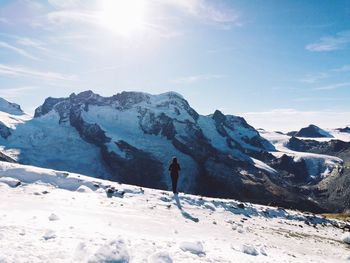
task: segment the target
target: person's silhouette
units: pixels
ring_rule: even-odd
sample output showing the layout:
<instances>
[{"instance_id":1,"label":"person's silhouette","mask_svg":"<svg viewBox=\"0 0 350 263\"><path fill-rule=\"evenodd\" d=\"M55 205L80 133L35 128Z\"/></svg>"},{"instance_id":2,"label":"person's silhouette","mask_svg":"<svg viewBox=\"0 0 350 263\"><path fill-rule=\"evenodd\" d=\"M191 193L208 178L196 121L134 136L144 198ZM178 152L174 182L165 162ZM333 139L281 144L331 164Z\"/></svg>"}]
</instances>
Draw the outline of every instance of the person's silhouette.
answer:
<instances>
[{"instance_id":1,"label":"person's silhouette","mask_svg":"<svg viewBox=\"0 0 350 263\"><path fill-rule=\"evenodd\" d=\"M176 157L174 157L173 156L172 161L169 167L170 174L172 181L172 187L173 193L177 193L177 183L179 175L179 172L181 169Z\"/></svg>"}]
</instances>

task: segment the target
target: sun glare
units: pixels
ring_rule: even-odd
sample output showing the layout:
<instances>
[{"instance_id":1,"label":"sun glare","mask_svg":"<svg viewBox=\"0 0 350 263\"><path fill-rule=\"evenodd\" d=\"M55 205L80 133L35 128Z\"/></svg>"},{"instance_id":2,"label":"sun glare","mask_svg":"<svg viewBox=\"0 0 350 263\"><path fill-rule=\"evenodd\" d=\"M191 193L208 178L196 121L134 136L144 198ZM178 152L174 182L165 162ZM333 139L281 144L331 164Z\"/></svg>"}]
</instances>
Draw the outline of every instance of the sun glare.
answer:
<instances>
[{"instance_id":1,"label":"sun glare","mask_svg":"<svg viewBox=\"0 0 350 263\"><path fill-rule=\"evenodd\" d=\"M145 22L146 8L145 0L103 0L101 3L101 11L99 17L102 25L114 32L125 35L129 35L138 31L142 31L144 27Z\"/></svg>"}]
</instances>

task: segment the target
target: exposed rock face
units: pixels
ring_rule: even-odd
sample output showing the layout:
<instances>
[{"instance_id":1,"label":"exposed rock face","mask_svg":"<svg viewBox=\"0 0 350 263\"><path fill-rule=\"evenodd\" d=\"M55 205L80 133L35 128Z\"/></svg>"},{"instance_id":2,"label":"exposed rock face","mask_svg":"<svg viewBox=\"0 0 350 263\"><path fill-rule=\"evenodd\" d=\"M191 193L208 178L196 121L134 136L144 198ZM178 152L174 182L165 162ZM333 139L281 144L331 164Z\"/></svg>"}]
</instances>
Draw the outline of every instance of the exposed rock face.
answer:
<instances>
[{"instance_id":1,"label":"exposed rock face","mask_svg":"<svg viewBox=\"0 0 350 263\"><path fill-rule=\"evenodd\" d=\"M0 121L0 136L5 139L11 135L11 130Z\"/></svg>"},{"instance_id":2,"label":"exposed rock face","mask_svg":"<svg viewBox=\"0 0 350 263\"><path fill-rule=\"evenodd\" d=\"M306 137L313 138L330 137L334 137L326 131L314 125L309 125L309 126L300 130L295 134L293 135L296 137Z\"/></svg>"},{"instance_id":3,"label":"exposed rock face","mask_svg":"<svg viewBox=\"0 0 350 263\"><path fill-rule=\"evenodd\" d=\"M12 163L16 163L16 161L10 157L6 155L0 151L0 161L3 161Z\"/></svg>"},{"instance_id":4,"label":"exposed rock face","mask_svg":"<svg viewBox=\"0 0 350 263\"><path fill-rule=\"evenodd\" d=\"M343 151L350 149L350 142L346 142L339 140L333 140L322 142L317 141L313 140L302 140L295 137L292 137L289 141L287 145L286 145L289 149L302 152L309 152L314 153L331 155L336 156Z\"/></svg>"},{"instance_id":5,"label":"exposed rock face","mask_svg":"<svg viewBox=\"0 0 350 263\"><path fill-rule=\"evenodd\" d=\"M296 161L291 157L283 154L282 158L276 160L274 164L272 166L282 172L282 171L286 172L285 178L289 180L293 183L304 183L310 180L307 167L305 161L302 159Z\"/></svg>"},{"instance_id":6,"label":"exposed rock face","mask_svg":"<svg viewBox=\"0 0 350 263\"><path fill-rule=\"evenodd\" d=\"M350 133L350 127L344 127L346 128L342 128L336 129L340 132L343 132Z\"/></svg>"},{"instance_id":7,"label":"exposed rock face","mask_svg":"<svg viewBox=\"0 0 350 263\"><path fill-rule=\"evenodd\" d=\"M134 147L123 141L119 141L115 143L126 155L125 158L123 158L113 152L109 152L107 148L105 147L102 148L102 155L104 159L111 169L114 178L128 184L133 184L151 188L166 189L166 183L163 179L163 170L162 163L157 160L150 154Z\"/></svg>"}]
</instances>

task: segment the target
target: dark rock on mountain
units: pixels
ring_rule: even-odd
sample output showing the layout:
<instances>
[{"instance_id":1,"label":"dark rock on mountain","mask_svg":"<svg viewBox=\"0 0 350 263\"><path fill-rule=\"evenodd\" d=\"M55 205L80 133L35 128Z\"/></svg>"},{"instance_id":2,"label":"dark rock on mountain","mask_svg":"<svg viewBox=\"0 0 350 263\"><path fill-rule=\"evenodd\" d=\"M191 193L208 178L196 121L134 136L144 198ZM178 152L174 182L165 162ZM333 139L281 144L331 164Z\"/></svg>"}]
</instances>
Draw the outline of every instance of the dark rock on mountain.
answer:
<instances>
[{"instance_id":1,"label":"dark rock on mountain","mask_svg":"<svg viewBox=\"0 0 350 263\"><path fill-rule=\"evenodd\" d=\"M11 134L11 129L10 129L6 126L0 121L0 136L5 139L9 137Z\"/></svg>"},{"instance_id":2,"label":"dark rock on mountain","mask_svg":"<svg viewBox=\"0 0 350 263\"><path fill-rule=\"evenodd\" d=\"M296 133L297 135L298 131L290 131L292 132L287 132L286 135L291 136L295 136Z\"/></svg>"},{"instance_id":3,"label":"dark rock on mountain","mask_svg":"<svg viewBox=\"0 0 350 263\"><path fill-rule=\"evenodd\" d=\"M145 187L155 188L162 189L166 189L166 183L163 179L163 170L162 163L160 162L149 153L145 152L134 147L124 141L115 142L116 146L120 148L126 154L125 159L113 152L108 151L107 147L103 147L101 152L104 159L111 169L113 176L116 180L121 181L128 184L141 185Z\"/></svg>"},{"instance_id":4,"label":"dark rock on mountain","mask_svg":"<svg viewBox=\"0 0 350 263\"><path fill-rule=\"evenodd\" d=\"M333 140L322 142L317 141L313 140L302 140L295 137L292 137L288 142L286 146L290 149L296 151L306 152L336 156L343 151L350 149L350 142L346 142L339 140Z\"/></svg>"},{"instance_id":5,"label":"dark rock on mountain","mask_svg":"<svg viewBox=\"0 0 350 263\"><path fill-rule=\"evenodd\" d=\"M350 133L350 127L347 127L343 128L338 128L337 130L340 132Z\"/></svg>"},{"instance_id":6,"label":"dark rock on mountain","mask_svg":"<svg viewBox=\"0 0 350 263\"><path fill-rule=\"evenodd\" d=\"M297 133L292 136L299 137L303 137L316 138L327 137L329 138L334 137L326 131L314 125L309 125L308 127L300 129Z\"/></svg>"},{"instance_id":7,"label":"dark rock on mountain","mask_svg":"<svg viewBox=\"0 0 350 263\"><path fill-rule=\"evenodd\" d=\"M287 179L294 183L304 183L310 180L307 167L305 161L302 159L298 159L300 160L296 161L291 157L287 155L283 155L282 158L276 160L271 166L281 171L286 172L284 176Z\"/></svg>"},{"instance_id":8,"label":"dark rock on mountain","mask_svg":"<svg viewBox=\"0 0 350 263\"><path fill-rule=\"evenodd\" d=\"M10 157L0 151L0 161L3 161L12 163L16 163L16 161Z\"/></svg>"}]
</instances>

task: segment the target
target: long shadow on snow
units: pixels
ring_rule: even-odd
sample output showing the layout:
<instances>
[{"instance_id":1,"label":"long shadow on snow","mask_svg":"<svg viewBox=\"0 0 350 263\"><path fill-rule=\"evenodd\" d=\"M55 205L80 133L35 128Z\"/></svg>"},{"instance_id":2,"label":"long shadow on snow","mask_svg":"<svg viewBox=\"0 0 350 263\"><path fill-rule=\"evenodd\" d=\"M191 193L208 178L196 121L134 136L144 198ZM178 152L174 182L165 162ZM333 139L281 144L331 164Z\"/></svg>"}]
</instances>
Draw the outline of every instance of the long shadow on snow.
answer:
<instances>
[{"instance_id":1,"label":"long shadow on snow","mask_svg":"<svg viewBox=\"0 0 350 263\"><path fill-rule=\"evenodd\" d=\"M278 208L268 207L261 206L259 209L248 204L244 204L244 208L239 207L240 202L230 201L225 201L211 200L207 201L202 198L181 197L181 200L186 203L193 206L200 207L214 211L218 209L222 209L233 214L237 215L241 215L245 216L249 218L254 217L277 218L281 218L291 220L302 221L307 222L313 225L324 224L328 223L333 225L335 222L331 220L321 217L317 216L313 214L307 215L302 214L296 211L291 213L282 208ZM176 195L175 199L177 203L179 198Z\"/></svg>"},{"instance_id":2,"label":"long shadow on snow","mask_svg":"<svg viewBox=\"0 0 350 263\"><path fill-rule=\"evenodd\" d=\"M183 210L183 209L181 205L179 198L177 194L176 195L175 193L174 198L176 202L176 204L180 211L183 217L197 223L198 221L199 223L199 219L195 217L194 217L187 212Z\"/></svg>"}]
</instances>

